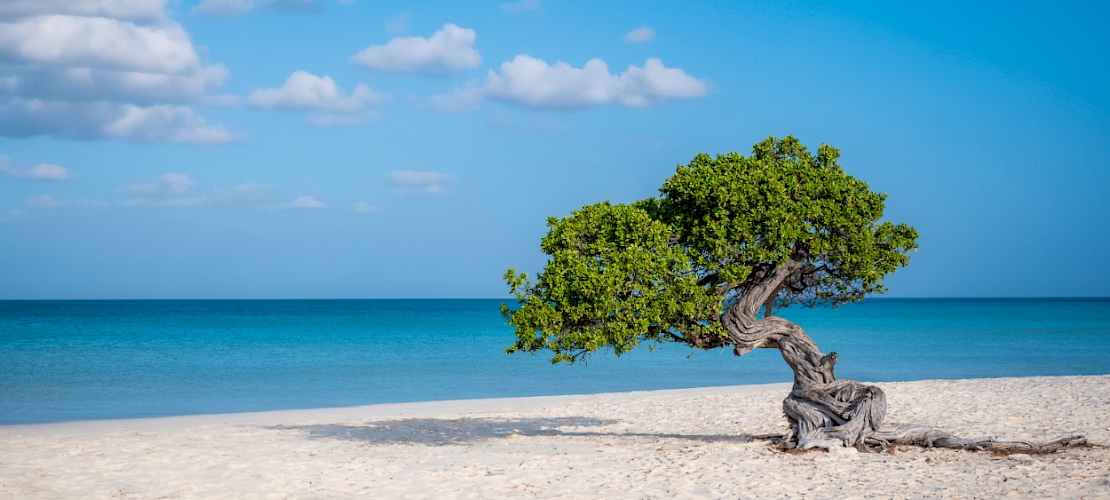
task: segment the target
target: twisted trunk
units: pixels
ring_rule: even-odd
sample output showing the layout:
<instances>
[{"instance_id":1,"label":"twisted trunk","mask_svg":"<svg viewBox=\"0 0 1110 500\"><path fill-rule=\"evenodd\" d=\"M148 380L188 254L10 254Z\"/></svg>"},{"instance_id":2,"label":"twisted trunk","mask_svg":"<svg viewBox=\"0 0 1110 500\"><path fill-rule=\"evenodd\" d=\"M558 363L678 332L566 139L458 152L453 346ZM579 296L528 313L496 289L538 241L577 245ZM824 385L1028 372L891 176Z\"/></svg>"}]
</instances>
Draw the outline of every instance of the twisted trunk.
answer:
<instances>
[{"instance_id":1,"label":"twisted trunk","mask_svg":"<svg viewBox=\"0 0 1110 500\"><path fill-rule=\"evenodd\" d=\"M782 440L783 447L804 449L846 446L861 448L876 447L884 450L891 444L913 444L922 446L1009 452L1050 452L1064 447L1086 443L1084 436L1066 435L1044 443L991 437L974 439L959 438L928 426L912 424L883 424L887 403L884 392L879 387L848 380L837 380L834 373L837 353L823 354L801 327L785 319L772 316L771 303L780 290L783 281L800 269L807 258L805 249L798 249L786 263L775 268L747 289L746 293L721 318L736 355L740 356L757 348L778 348L794 374L793 389L783 404L783 410L792 428ZM768 312L763 319L756 319L761 306Z\"/></svg>"}]
</instances>

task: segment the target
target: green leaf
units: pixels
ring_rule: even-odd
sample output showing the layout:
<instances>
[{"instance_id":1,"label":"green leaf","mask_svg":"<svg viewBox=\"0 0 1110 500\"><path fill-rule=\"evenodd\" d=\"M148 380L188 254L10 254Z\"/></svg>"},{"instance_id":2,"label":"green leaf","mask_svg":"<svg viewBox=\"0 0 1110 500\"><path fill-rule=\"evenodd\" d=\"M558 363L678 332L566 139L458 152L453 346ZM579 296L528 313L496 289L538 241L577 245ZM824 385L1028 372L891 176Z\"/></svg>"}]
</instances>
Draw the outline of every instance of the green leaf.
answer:
<instances>
[{"instance_id":1,"label":"green leaf","mask_svg":"<svg viewBox=\"0 0 1110 500\"><path fill-rule=\"evenodd\" d=\"M504 277L519 303L515 310L503 305L502 312L516 331L517 341L506 352L552 351L552 362L575 361L604 348L620 355L647 341L679 341L695 347L716 347L728 336L719 319L730 300L745 292L745 283L755 270L785 263L797 248L808 249L808 258L801 271L788 278L777 300L779 307L795 304L836 306L886 291L881 282L886 275L909 263L909 251L917 248L917 232L910 226L881 221L886 196L844 172L838 162L839 149L821 144L815 157L795 137L779 139L771 137L753 146L753 156L730 153L713 157L700 153L663 183L659 196L628 205L590 204L564 218L548 218L549 231L540 247L550 258L534 284L511 268Z\"/></svg>"}]
</instances>

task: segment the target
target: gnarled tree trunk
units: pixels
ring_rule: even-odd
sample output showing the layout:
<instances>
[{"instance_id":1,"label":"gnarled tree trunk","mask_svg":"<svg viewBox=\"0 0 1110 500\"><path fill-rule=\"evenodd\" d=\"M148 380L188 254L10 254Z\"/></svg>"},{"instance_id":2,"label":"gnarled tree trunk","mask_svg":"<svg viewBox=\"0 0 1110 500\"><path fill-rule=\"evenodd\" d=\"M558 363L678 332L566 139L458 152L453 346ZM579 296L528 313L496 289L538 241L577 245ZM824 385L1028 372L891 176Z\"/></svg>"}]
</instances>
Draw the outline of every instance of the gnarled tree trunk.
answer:
<instances>
[{"instance_id":1,"label":"gnarled tree trunk","mask_svg":"<svg viewBox=\"0 0 1110 500\"><path fill-rule=\"evenodd\" d=\"M1011 452L1050 452L1064 447L1087 443L1083 436L1069 434L1043 443L993 437L974 439L959 438L928 426L912 424L883 424L887 403L884 392L879 387L849 380L838 380L833 372L837 357L836 352L825 355L799 326L785 319L768 315L761 319L756 318L761 306L768 311L784 280L800 269L806 258L804 251L799 251L786 263L776 268L750 287L722 318L736 355L742 355L756 348L777 348L794 373L793 389L783 404L784 412L792 428L782 440L782 446L789 449L826 448L844 446L869 449L876 448L884 450L891 444L912 444L933 447Z\"/></svg>"}]
</instances>

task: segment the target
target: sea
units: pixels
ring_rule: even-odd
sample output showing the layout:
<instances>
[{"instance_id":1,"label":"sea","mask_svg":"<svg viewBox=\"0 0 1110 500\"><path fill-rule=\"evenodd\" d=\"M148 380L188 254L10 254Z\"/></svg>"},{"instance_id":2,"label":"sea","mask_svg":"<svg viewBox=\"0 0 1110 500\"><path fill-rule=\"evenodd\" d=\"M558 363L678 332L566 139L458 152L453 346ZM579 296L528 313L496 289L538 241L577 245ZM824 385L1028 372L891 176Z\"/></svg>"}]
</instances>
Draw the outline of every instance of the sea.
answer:
<instances>
[{"instance_id":1,"label":"sea","mask_svg":"<svg viewBox=\"0 0 1110 500\"><path fill-rule=\"evenodd\" d=\"M346 406L385 403L635 391L791 381L791 373L776 349L761 349L738 358L729 350L700 351L673 344L659 344L653 351L644 346L620 357L600 352L584 363L552 365L547 355L505 354L515 337L498 310L502 300L164 300L108 301L0 301L0 425ZM775 313L799 323L825 352L838 352L837 377L873 382L1110 373L1110 299L877 299L836 308L785 308Z\"/></svg>"}]
</instances>

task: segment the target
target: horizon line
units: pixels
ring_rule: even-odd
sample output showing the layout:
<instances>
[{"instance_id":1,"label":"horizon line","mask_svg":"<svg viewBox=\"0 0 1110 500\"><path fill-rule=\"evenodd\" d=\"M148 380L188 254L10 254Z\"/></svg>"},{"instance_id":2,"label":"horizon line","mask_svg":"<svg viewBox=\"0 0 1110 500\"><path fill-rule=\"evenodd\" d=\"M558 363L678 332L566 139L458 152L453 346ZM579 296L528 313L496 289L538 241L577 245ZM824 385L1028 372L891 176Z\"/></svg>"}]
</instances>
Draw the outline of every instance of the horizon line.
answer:
<instances>
[{"instance_id":1,"label":"horizon line","mask_svg":"<svg viewBox=\"0 0 1110 500\"><path fill-rule=\"evenodd\" d=\"M379 300L383 301L394 300L491 300L513 301L512 297L505 298L489 297L376 297L312 297L308 298L0 298L0 302L25 302L104 301L241 301L336 301ZM1110 296L1012 296L1004 297L994 296L954 297L869 297L860 301L875 300L1009 300L1017 301L1028 300L1110 300Z\"/></svg>"}]
</instances>

